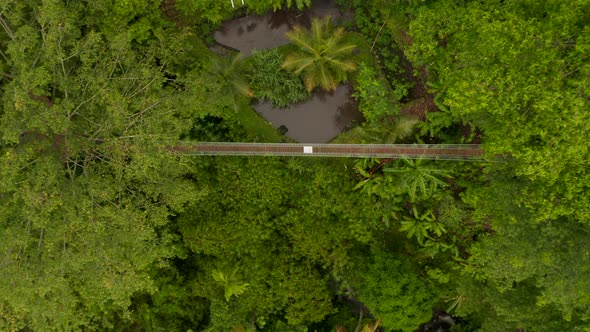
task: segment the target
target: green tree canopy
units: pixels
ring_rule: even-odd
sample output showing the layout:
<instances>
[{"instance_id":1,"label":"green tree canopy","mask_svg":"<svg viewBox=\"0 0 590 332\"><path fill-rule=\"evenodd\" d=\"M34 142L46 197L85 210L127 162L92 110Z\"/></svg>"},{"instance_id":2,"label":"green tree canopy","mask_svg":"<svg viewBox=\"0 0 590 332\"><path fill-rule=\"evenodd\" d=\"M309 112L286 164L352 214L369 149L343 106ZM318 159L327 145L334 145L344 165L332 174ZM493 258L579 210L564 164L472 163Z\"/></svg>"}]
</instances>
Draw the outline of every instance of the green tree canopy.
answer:
<instances>
[{"instance_id":1,"label":"green tree canopy","mask_svg":"<svg viewBox=\"0 0 590 332\"><path fill-rule=\"evenodd\" d=\"M406 53L416 63L428 67L437 83L439 95L453 116L481 128L484 135L484 147L488 154L505 157L504 162L489 165L484 186L469 188L465 196L467 202L476 210L475 217L482 222L491 222L497 233L486 238L472 249L471 268L495 290L517 293L527 288L537 300L533 306L561 311L563 321L588 321L587 283L577 277L585 274L587 269L587 251L579 246L587 240L590 222L590 189L590 155L586 138L589 128L590 104L589 19L590 2L586 1L468 1L463 3L441 0L420 8L409 27L413 42ZM524 311L510 309L510 305L494 298L494 307L501 320L513 322L518 327L540 329Z\"/></svg>"},{"instance_id":2,"label":"green tree canopy","mask_svg":"<svg viewBox=\"0 0 590 332\"><path fill-rule=\"evenodd\" d=\"M435 299L424 283L414 272L409 261L403 257L397 257L375 249L372 256L373 260L365 274L365 282L359 286L359 297L374 315L381 320L384 327L392 330L415 331L417 326L429 319L431 315L430 307Z\"/></svg>"},{"instance_id":3,"label":"green tree canopy","mask_svg":"<svg viewBox=\"0 0 590 332\"><path fill-rule=\"evenodd\" d=\"M130 308L134 294L156 292L157 288L151 277L151 268L164 266L176 253L173 236L165 227L171 216L183 210L185 203L200 190L184 176L188 170L188 161L167 151L167 142L177 140L188 128L193 112L181 113L174 107L181 94L167 79L182 49L180 40L189 37L183 34L171 35L170 31L154 30L151 45L140 45L132 33L107 36L85 21L87 14L103 5L98 2L83 6L77 2L48 1L40 2L31 1L2 12L3 17L15 34L3 51L8 61L10 79L2 83L2 93L0 173L2 177L0 188L0 256L2 276L0 283L1 330L18 330L27 326L34 330L110 329L117 320L130 320ZM133 29L124 25L120 29Z\"/></svg>"},{"instance_id":4,"label":"green tree canopy","mask_svg":"<svg viewBox=\"0 0 590 332\"><path fill-rule=\"evenodd\" d=\"M511 1L469 2L461 6L452 1L438 1L431 7L424 7L409 29L415 42L407 52L414 61L430 67L443 87L440 92L444 102L455 117L471 122L482 129L485 135L485 149L491 155L509 155L517 160L516 174L531 180L523 188L518 203L536 210L540 221L568 215L585 224L590 223L589 196L589 184L590 154L584 133L589 131L590 62L588 56L590 27L587 15L590 4L586 1L529 1L515 2ZM436 47L444 41L445 47Z\"/></svg>"}]
</instances>

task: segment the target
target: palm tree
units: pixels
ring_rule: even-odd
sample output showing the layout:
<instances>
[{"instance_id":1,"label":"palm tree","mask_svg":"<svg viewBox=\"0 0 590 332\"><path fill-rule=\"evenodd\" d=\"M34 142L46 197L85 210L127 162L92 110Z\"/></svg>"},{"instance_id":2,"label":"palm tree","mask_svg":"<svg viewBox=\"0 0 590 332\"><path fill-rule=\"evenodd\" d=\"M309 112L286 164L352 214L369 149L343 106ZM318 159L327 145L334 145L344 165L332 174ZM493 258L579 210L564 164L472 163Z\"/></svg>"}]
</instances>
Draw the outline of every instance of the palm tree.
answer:
<instances>
[{"instance_id":1,"label":"palm tree","mask_svg":"<svg viewBox=\"0 0 590 332\"><path fill-rule=\"evenodd\" d=\"M361 328L360 324L361 322L359 319L359 324L355 330L355 332L373 332L377 331L378 327L380 326L381 322L380 320L375 321L371 323L368 323L364 324ZM336 332L348 332L346 328L342 325L337 325L336 330Z\"/></svg>"},{"instance_id":2,"label":"palm tree","mask_svg":"<svg viewBox=\"0 0 590 332\"><path fill-rule=\"evenodd\" d=\"M246 64L243 60L243 53L236 53L236 54L227 58L223 57L212 57L209 71L213 78L219 80L226 89L232 101L235 110L237 111L241 103L240 99L244 97L252 97L253 94L245 78L245 73L247 70Z\"/></svg>"},{"instance_id":3,"label":"palm tree","mask_svg":"<svg viewBox=\"0 0 590 332\"><path fill-rule=\"evenodd\" d=\"M298 75L302 75L307 90L311 91L318 86L326 90L335 90L339 83L346 81L347 77L347 73L355 70L357 65L349 58L356 45L352 44L346 42L344 28L333 28L330 16L323 19L314 18L311 23L311 28L309 31L299 26L295 27L292 31L288 32L287 36L294 45L298 47L297 51L287 56L282 66Z\"/></svg>"},{"instance_id":4,"label":"palm tree","mask_svg":"<svg viewBox=\"0 0 590 332\"><path fill-rule=\"evenodd\" d=\"M376 143L391 144L398 143L412 134L417 124L421 121L414 117L400 116L395 119L393 124L389 121L384 121L374 124L366 124L362 126L359 126L355 129L362 140L371 143Z\"/></svg>"}]
</instances>

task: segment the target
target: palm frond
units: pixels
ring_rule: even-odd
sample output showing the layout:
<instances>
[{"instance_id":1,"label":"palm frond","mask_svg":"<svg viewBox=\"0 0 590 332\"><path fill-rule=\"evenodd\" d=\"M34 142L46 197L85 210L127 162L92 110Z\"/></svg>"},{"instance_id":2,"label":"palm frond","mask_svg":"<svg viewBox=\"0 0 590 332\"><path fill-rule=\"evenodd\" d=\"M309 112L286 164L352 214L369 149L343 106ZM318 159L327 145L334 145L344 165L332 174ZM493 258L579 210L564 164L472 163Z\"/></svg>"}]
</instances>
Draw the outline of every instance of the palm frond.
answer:
<instances>
[{"instance_id":1,"label":"palm frond","mask_svg":"<svg viewBox=\"0 0 590 332\"><path fill-rule=\"evenodd\" d=\"M372 323L368 323L363 326L362 332L376 332L379 327L381 323L381 320L378 320Z\"/></svg>"},{"instance_id":2,"label":"palm frond","mask_svg":"<svg viewBox=\"0 0 590 332\"><path fill-rule=\"evenodd\" d=\"M334 56L338 55L342 53L349 53L353 51L356 47L356 45L350 44L344 44L338 43L340 44L337 44L332 48L330 53Z\"/></svg>"},{"instance_id":3,"label":"palm frond","mask_svg":"<svg viewBox=\"0 0 590 332\"><path fill-rule=\"evenodd\" d=\"M345 81L347 77L347 73L356 69L356 65L345 58L353 51L356 46L342 41L345 32L343 28L334 29L332 25L330 16L323 19L313 18L310 31L307 31L300 27L297 27L286 35L300 50L286 57L282 67L302 76L307 90L311 91L318 86L327 90L335 90L339 83Z\"/></svg>"},{"instance_id":4,"label":"palm frond","mask_svg":"<svg viewBox=\"0 0 590 332\"><path fill-rule=\"evenodd\" d=\"M311 92L318 84L316 79L314 75L308 75L304 77L304 84L307 90L307 91Z\"/></svg>"},{"instance_id":5,"label":"palm frond","mask_svg":"<svg viewBox=\"0 0 590 332\"><path fill-rule=\"evenodd\" d=\"M419 119L412 117L401 117L396 121L393 132L395 133L396 140L404 138L410 135L414 130L415 125L419 123L420 121Z\"/></svg>"},{"instance_id":6,"label":"palm frond","mask_svg":"<svg viewBox=\"0 0 590 332\"><path fill-rule=\"evenodd\" d=\"M344 71L353 71L357 69L357 67L355 63L349 60L340 60L333 57L326 57L326 60L331 64L343 70Z\"/></svg>"},{"instance_id":7,"label":"palm frond","mask_svg":"<svg viewBox=\"0 0 590 332\"><path fill-rule=\"evenodd\" d=\"M252 97L253 95L252 91L246 81L242 79L236 79L231 82L233 88L237 94L248 97Z\"/></svg>"},{"instance_id":8,"label":"palm frond","mask_svg":"<svg viewBox=\"0 0 590 332\"><path fill-rule=\"evenodd\" d=\"M299 54L292 54L286 57L282 67L295 73L295 74L299 74L307 68L313 65L315 61L312 57L306 56Z\"/></svg>"},{"instance_id":9,"label":"palm frond","mask_svg":"<svg viewBox=\"0 0 590 332\"><path fill-rule=\"evenodd\" d=\"M328 70L325 66L321 66L317 69L319 69L319 76L320 86L327 90L331 90L332 86L331 82L333 82L333 80Z\"/></svg>"},{"instance_id":10,"label":"palm frond","mask_svg":"<svg viewBox=\"0 0 590 332\"><path fill-rule=\"evenodd\" d=\"M335 29L334 28L331 32L331 38L335 40L339 41L344 37L345 33L345 31L343 27L339 27Z\"/></svg>"},{"instance_id":11,"label":"palm frond","mask_svg":"<svg viewBox=\"0 0 590 332\"><path fill-rule=\"evenodd\" d=\"M329 33L330 29L330 18L329 16L324 19L314 18L313 17L311 24L311 34L312 38L315 42L319 42L323 40L324 38L324 33Z\"/></svg>"},{"instance_id":12,"label":"palm frond","mask_svg":"<svg viewBox=\"0 0 590 332\"><path fill-rule=\"evenodd\" d=\"M293 30L286 33L287 38L294 44L300 48L310 53L315 54L317 49L314 48L313 41L309 40L309 36L304 29L297 25Z\"/></svg>"}]
</instances>

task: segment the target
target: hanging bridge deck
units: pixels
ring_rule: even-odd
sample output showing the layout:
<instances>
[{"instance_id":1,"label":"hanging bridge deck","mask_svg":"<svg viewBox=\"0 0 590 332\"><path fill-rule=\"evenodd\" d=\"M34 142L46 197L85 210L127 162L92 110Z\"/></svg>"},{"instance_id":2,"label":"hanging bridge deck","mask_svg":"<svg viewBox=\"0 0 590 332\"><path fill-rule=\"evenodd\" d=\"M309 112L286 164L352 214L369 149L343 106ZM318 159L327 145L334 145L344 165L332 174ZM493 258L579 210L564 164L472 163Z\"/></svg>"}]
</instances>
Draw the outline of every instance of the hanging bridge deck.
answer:
<instances>
[{"instance_id":1,"label":"hanging bridge deck","mask_svg":"<svg viewBox=\"0 0 590 332\"><path fill-rule=\"evenodd\" d=\"M251 156L305 156L328 157L363 157L386 158L431 159L456 160L483 160L484 151L476 144L317 144L295 143L243 143L203 142L199 143L191 142L186 142L169 148L173 151L180 153L192 155L228 155Z\"/></svg>"}]
</instances>

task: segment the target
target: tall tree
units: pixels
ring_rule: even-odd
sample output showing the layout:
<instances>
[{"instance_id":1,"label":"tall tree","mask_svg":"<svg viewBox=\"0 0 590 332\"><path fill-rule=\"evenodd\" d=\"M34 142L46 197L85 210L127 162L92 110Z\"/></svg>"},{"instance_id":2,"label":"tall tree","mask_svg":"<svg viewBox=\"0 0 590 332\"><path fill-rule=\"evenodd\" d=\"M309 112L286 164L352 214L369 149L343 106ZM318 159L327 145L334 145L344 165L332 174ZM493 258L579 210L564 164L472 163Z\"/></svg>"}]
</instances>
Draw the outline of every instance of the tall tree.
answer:
<instances>
[{"instance_id":1,"label":"tall tree","mask_svg":"<svg viewBox=\"0 0 590 332\"><path fill-rule=\"evenodd\" d=\"M484 325L493 326L492 321L500 322L506 326L543 330L568 330L588 324L588 283L577 277L586 274L588 252L580 246L587 241L590 230L590 151L586 143L590 117L590 64L588 57L590 27L587 14L590 10L589 1L471 1L461 2L440 0L421 7L410 25L413 42L405 52L416 64L426 66L436 79L441 101L456 119L470 123L484 131L484 147L489 154L504 156L503 162L489 165L483 185L470 187L463 195L465 201L475 209L473 216L478 222L488 223L496 230L473 248L468 270L484 282L482 288L490 287L486 301L494 318L484 319ZM543 312L558 312L551 328L538 319ZM527 294L536 301L521 302L522 295ZM479 302L474 296L467 301Z\"/></svg>"},{"instance_id":2,"label":"tall tree","mask_svg":"<svg viewBox=\"0 0 590 332\"><path fill-rule=\"evenodd\" d=\"M381 320L384 327L392 330L413 331L422 323L428 321L431 315L431 306L434 302L434 297L423 281L414 272L409 261L403 257L397 257L377 249L372 251L372 261L367 271L364 271L364 283L358 286L359 297L375 316Z\"/></svg>"},{"instance_id":3,"label":"tall tree","mask_svg":"<svg viewBox=\"0 0 590 332\"><path fill-rule=\"evenodd\" d=\"M222 162L206 165L208 172L196 171L194 177L209 194L197 197L193 206L178 219L180 230L186 244L195 257L194 261L186 263L202 271L195 276L194 293L211 300L211 328L228 329L237 324L262 326L268 323L271 316L284 320L293 328L322 320L333 311L327 271L332 268L346 265L352 239L367 237L371 226L371 205L364 203L365 196L356 197L349 186L340 180L347 175L343 166L337 172L322 163L293 160L287 162L276 159L244 158L224 158ZM236 270L237 285L250 284L239 296L233 296L227 301L222 287L218 286L211 275L217 270L227 273Z\"/></svg>"},{"instance_id":4,"label":"tall tree","mask_svg":"<svg viewBox=\"0 0 590 332\"><path fill-rule=\"evenodd\" d=\"M150 276L153 267L164 267L176 251L172 233L165 227L172 215L181 211L189 198L200 191L185 176L189 161L166 151L167 140L173 141L189 129L191 112L179 112L175 107L180 97L176 86L168 83L169 66L183 50L178 40L186 37L159 30L151 45L139 45L132 34L121 34L108 40L94 25L85 25L85 11L93 8L92 3L53 1L24 3L2 14L14 31L14 39L8 40L5 53L10 67L10 80L2 84L2 93L0 173L3 179L0 189L0 272L0 330L71 330L112 328L117 321L130 319L132 298L139 293L153 293L159 289ZM165 44L172 48L167 50L157 46Z\"/></svg>"},{"instance_id":5,"label":"tall tree","mask_svg":"<svg viewBox=\"0 0 590 332\"><path fill-rule=\"evenodd\" d=\"M251 90L245 77L246 73L246 65L240 52L227 58L219 57L212 57L208 73L210 74L212 79L219 80L222 87L230 96L233 102L233 106L236 111L240 108L240 106L246 104L241 99L245 97L252 97L253 95Z\"/></svg>"},{"instance_id":6,"label":"tall tree","mask_svg":"<svg viewBox=\"0 0 590 332\"><path fill-rule=\"evenodd\" d=\"M590 5L587 1L504 2L494 1L486 3L470 2L459 6L450 1L438 1L432 7L425 7L411 26L414 43L407 53L416 63L427 64L437 74L443 102L455 117L472 123L482 129L485 135L485 149L492 155L511 155L517 163L514 168L518 176L530 179L517 202L537 211L540 219L553 219L567 214L588 225L590 220L588 180L588 175L590 151L585 141L589 120L588 106L590 68L587 50L589 46L587 13ZM446 47L436 47L443 42Z\"/></svg>"}]
</instances>

